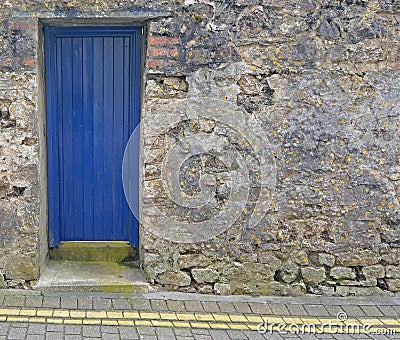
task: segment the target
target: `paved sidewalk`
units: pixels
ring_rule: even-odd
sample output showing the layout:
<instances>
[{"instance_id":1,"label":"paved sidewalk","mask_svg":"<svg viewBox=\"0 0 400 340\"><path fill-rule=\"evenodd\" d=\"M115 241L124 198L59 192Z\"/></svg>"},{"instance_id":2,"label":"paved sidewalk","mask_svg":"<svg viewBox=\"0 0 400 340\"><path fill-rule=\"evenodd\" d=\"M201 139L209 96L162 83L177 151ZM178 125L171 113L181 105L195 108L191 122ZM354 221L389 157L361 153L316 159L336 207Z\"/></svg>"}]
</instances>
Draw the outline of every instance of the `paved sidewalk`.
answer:
<instances>
[{"instance_id":1,"label":"paved sidewalk","mask_svg":"<svg viewBox=\"0 0 400 340\"><path fill-rule=\"evenodd\" d=\"M294 297L262 297L232 296L228 297L194 294L157 292L131 296L126 295L99 293L73 293L39 292L20 290L0 290L0 339L125 339L199 339L203 340L210 339L305 339L400 339L400 298L388 297L341 298L312 296Z\"/></svg>"}]
</instances>

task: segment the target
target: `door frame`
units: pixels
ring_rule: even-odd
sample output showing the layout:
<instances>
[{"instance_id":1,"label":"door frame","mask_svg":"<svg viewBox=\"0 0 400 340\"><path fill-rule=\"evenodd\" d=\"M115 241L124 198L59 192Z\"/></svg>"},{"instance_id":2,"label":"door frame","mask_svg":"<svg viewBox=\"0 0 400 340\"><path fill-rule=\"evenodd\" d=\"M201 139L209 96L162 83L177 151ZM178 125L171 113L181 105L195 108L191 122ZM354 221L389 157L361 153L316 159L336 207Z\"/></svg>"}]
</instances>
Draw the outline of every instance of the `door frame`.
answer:
<instances>
[{"instance_id":1,"label":"door frame","mask_svg":"<svg viewBox=\"0 0 400 340\"><path fill-rule=\"evenodd\" d=\"M146 42L148 21L154 18L140 18L136 20L133 18L120 17L122 18L55 18L43 18L39 19L38 49L38 70L37 75L38 91L39 152L40 173L39 177L40 189L39 241L39 268L41 273L47 262L50 245L49 240L49 213L48 208L49 204L48 195L48 173L47 124L46 89L45 66L44 27L48 26L65 27L97 26L101 27L114 26L131 26L140 27L142 31L140 46L140 64L139 77L140 81L139 106L139 119L138 124L140 124L143 108L143 97L145 82L145 76L146 52L147 46ZM141 185L143 176L142 163L142 157L139 160L139 177L138 181L139 201L139 212L141 212L141 207L142 203L140 199L142 190ZM138 238L139 248L142 233L142 229L139 221L139 233ZM141 139L140 146L143 145L142 134Z\"/></svg>"}]
</instances>

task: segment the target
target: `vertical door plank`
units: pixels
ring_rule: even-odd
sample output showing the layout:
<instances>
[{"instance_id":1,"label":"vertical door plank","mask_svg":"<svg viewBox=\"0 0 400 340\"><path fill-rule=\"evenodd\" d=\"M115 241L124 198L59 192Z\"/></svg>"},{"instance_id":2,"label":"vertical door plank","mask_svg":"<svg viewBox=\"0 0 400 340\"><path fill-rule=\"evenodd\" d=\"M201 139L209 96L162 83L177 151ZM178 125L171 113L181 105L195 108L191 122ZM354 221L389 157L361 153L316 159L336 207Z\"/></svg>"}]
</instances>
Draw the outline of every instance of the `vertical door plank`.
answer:
<instances>
[{"instance_id":1,"label":"vertical door plank","mask_svg":"<svg viewBox=\"0 0 400 340\"><path fill-rule=\"evenodd\" d=\"M94 216L93 239L97 241L98 234L102 232L103 228L103 208L104 204L103 197L103 187L104 169L103 165L104 161L103 151L104 131L103 125L104 117L104 95L103 97L104 89L104 42L102 37L93 37L93 68L95 71L93 75L93 117L94 121L93 136L93 147L94 151L93 155L94 185L94 195L93 199L94 203Z\"/></svg>"},{"instance_id":2,"label":"vertical door plank","mask_svg":"<svg viewBox=\"0 0 400 340\"><path fill-rule=\"evenodd\" d=\"M82 58L82 50L83 46L81 37L74 37L72 40L72 72L73 82L72 91L73 105L72 109L73 119L73 158L73 219L71 229L73 229L73 239L79 241L83 240L83 219L84 215L83 190L83 170L86 165L86 161L84 164L83 151L83 101L82 70L83 65Z\"/></svg>"},{"instance_id":3,"label":"vertical door plank","mask_svg":"<svg viewBox=\"0 0 400 340\"><path fill-rule=\"evenodd\" d=\"M123 235L122 220L122 205L123 199L125 199L122 187L122 164L124 148L123 139L124 139L123 132L124 97L123 84L125 67L124 60L124 37L114 37L114 44L113 56L114 62L114 74L113 72L114 82L113 90L114 96L114 105L113 109L114 113L114 129L113 133L114 137L114 153L112 161L114 165L113 184L113 235Z\"/></svg>"},{"instance_id":4,"label":"vertical door plank","mask_svg":"<svg viewBox=\"0 0 400 340\"><path fill-rule=\"evenodd\" d=\"M113 37L104 37L104 145L104 161L103 165L104 169L104 186L103 190L104 198L104 210L102 239L112 239L113 235L113 208L114 204L113 199L113 186L112 175L114 166L113 162L114 156L114 119L113 102L114 90L113 92L114 80L113 76L115 64L113 57Z\"/></svg>"},{"instance_id":5,"label":"vertical door plank","mask_svg":"<svg viewBox=\"0 0 400 340\"><path fill-rule=\"evenodd\" d=\"M72 73L72 39L68 37L62 39L62 80L60 78L62 95L62 112L61 112L63 124L63 160L62 164L64 171L63 183L64 187L64 193L62 205L63 207L63 221L61 224L62 229L61 231L63 239L74 239L73 222L73 197L74 199L73 190L74 178L73 167L73 99L72 94L73 90Z\"/></svg>"},{"instance_id":6,"label":"vertical door plank","mask_svg":"<svg viewBox=\"0 0 400 340\"><path fill-rule=\"evenodd\" d=\"M123 78L123 103L124 107L123 112L123 146L127 145L130 135L133 131L129 122L129 118L131 111L131 94L131 81L130 83L131 65L130 51L131 45L131 37L124 37L123 63L124 67ZM124 194L129 194L129 192L123 192L122 211L123 218L122 225L122 233L126 239L130 239L129 232L133 225L132 217L133 217Z\"/></svg>"},{"instance_id":7,"label":"vertical door plank","mask_svg":"<svg viewBox=\"0 0 400 340\"><path fill-rule=\"evenodd\" d=\"M84 191L83 202L84 217L83 224L83 240L94 239L94 169L93 165L94 153L94 136L93 132L94 128L93 123L94 112L93 108L94 102L94 84L93 41L93 37L83 37L83 71L82 75L83 87L83 129L84 133L83 142L83 151L84 163L85 165L83 169L83 193Z\"/></svg>"}]
</instances>

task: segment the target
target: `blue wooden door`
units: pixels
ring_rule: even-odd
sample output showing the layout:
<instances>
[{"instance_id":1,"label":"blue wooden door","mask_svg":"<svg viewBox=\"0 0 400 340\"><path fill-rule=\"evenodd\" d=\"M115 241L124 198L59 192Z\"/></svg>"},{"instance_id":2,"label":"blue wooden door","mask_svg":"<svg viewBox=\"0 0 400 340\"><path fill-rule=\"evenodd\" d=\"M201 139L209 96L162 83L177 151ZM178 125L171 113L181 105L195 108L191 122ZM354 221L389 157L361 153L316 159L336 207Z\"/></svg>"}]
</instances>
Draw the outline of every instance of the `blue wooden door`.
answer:
<instances>
[{"instance_id":1,"label":"blue wooden door","mask_svg":"<svg viewBox=\"0 0 400 340\"><path fill-rule=\"evenodd\" d=\"M61 241L100 241L125 240L136 246L138 245L138 223L130 211L124 195L122 183L122 162L124 150L130 136L139 121L140 99L140 37L141 29L137 27L45 27L45 61L47 124L48 174L49 243L51 247L57 245Z\"/></svg>"}]
</instances>

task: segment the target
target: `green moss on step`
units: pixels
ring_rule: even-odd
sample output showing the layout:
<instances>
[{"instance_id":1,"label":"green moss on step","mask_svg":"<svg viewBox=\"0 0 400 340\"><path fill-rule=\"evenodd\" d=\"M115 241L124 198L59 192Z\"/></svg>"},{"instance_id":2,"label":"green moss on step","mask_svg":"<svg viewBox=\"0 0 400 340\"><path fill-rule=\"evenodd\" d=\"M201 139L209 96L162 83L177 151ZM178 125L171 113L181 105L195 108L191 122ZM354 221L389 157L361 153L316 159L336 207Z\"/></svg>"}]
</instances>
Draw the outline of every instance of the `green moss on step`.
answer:
<instances>
[{"instance_id":1,"label":"green moss on step","mask_svg":"<svg viewBox=\"0 0 400 340\"><path fill-rule=\"evenodd\" d=\"M116 242L63 242L57 247L50 250L50 259L53 260L78 261L101 262L111 262L118 263L134 259L136 255L136 250L127 243L118 241Z\"/></svg>"}]
</instances>

